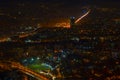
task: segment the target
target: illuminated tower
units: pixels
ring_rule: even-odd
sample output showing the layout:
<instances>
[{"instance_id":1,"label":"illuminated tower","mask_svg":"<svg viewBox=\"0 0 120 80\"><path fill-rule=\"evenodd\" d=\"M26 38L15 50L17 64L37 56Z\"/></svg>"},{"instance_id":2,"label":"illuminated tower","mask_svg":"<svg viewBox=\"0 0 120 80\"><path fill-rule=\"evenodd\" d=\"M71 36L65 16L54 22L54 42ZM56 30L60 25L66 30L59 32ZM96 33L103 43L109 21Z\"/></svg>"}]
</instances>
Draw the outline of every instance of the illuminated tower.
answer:
<instances>
[{"instance_id":1,"label":"illuminated tower","mask_svg":"<svg viewBox=\"0 0 120 80\"><path fill-rule=\"evenodd\" d=\"M73 27L75 24L75 17L70 17L70 27Z\"/></svg>"}]
</instances>

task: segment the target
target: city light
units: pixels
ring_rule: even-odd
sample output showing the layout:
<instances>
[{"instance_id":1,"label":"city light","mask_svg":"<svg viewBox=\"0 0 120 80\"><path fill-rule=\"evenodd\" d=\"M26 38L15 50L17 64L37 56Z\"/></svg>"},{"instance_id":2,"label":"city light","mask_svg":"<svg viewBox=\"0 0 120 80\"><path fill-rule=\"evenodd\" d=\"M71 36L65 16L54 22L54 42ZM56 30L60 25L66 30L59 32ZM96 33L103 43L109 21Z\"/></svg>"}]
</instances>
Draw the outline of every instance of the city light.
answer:
<instances>
[{"instance_id":1,"label":"city light","mask_svg":"<svg viewBox=\"0 0 120 80\"><path fill-rule=\"evenodd\" d=\"M68 0L70 1L64 0L40 0L34 1L36 0L31 0L28 2L23 0L19 2L16 0L11 2L10 0L2 0L0 3L0 80L120 80L120 8L119 3L114 4L116 0L104 1L106 0L96 0L94 3L90 1L86 0Z\"/></svg>"},{"instance_id":2,"label":"city light","mask_svg":"<svg viewBox=\"0 0 120 80\"><path fill-rule=\"evenodd\" d=\"M60 23L56 23L55 26L58 27L70 28L70 23L68 22L62 22Z\"/></svg>"}]
</instances>

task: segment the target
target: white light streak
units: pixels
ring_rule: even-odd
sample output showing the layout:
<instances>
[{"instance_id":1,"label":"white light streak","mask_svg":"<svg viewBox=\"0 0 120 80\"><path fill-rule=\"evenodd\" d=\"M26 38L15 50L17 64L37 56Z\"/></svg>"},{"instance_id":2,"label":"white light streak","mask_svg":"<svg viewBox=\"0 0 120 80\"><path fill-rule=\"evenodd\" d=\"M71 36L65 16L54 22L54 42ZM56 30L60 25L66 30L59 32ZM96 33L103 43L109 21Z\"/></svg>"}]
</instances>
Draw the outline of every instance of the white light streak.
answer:
<instances>
[{"instance_id":1,"label":"white light streak","mask_svg":"<svg viewBox=\"0 0 120 80\"><path fill-rule=\"evenodd\" d=\"M77 23L86 16L90 13L90 10L87 12L82 16L75 21L75 23Z\"/></svg>"}]
</instances>

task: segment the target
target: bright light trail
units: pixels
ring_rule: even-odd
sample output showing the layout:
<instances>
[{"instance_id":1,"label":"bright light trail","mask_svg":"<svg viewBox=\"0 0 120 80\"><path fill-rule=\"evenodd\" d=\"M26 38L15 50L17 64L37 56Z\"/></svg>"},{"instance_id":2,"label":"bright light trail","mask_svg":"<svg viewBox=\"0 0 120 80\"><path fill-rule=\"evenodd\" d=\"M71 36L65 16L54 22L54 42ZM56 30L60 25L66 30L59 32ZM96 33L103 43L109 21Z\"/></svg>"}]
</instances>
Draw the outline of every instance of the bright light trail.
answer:
<instances>
[{"instance_id":1,"label":"bright light trail","mask_svg":"<svg viewBox=\"0 0 120 80\"><path fill-rule=\"evenodd\" d=\"M90 13L90 10L87 12L82 16L75 21L75 23L77 23L86 16Z\"/></svg>"}]
</instances>

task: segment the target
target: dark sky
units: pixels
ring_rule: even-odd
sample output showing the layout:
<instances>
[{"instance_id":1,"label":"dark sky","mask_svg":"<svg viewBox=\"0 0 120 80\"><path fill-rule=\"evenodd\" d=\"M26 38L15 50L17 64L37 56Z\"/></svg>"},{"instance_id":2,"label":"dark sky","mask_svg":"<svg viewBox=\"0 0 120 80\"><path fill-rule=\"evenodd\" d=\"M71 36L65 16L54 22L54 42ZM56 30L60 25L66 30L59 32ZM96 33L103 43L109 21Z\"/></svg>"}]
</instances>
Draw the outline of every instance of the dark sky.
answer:
<instances>
[{"instance_id":1,"label":"dark sky","mask_svg":"<svg viewBox=\"0 0 120 80\"><path fill-rule=\"evenodd\" d=\"M94 3L92 4L99 3L108 3L108 4L112 2L116 3L114 2L120 2L120 0L0 0L0 4L5 3L18 2L34 2L32 3L39 2L47 2L52 3L57 2L55 3L59 2L63 2L67 4L79 4L77 3L85 4L83 3L89 4Z\"/></svg>"},{"instance_id":2,"label":"dark sky","mask_svg":"<svg viewBox=\"0 0 120 80\"><path fill-rule=\"evenodd\" d=\"M100 6L98 5L102 6L100 5L104 6L102 5L107 6L117 6L118 7L120 3L120 0L0 0L0 7L10 7L8 6L15 5L17 3L28 3L28 2L32 4L41 3L41 2L44 3L52 3L50 4L59 3L65 3L63 4L69 7L70 6L81 5L85 6L83 5L95 5Z\"/></svg>"}]
</instances>

